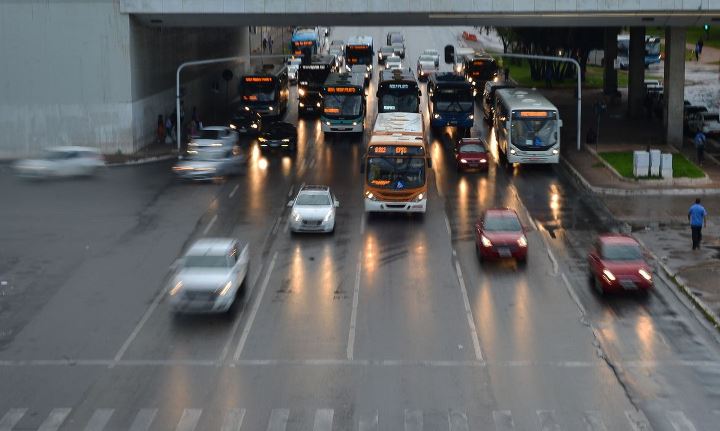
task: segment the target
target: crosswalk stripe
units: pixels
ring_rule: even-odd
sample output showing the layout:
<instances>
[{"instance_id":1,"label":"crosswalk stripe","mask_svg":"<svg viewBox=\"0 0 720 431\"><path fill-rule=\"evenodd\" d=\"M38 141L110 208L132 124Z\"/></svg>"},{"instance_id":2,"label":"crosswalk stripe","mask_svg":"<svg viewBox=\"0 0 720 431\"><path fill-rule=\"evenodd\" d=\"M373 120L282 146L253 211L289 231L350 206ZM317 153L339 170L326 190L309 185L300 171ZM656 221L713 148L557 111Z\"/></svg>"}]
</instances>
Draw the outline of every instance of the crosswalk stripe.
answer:
<instances>
[{"instance_id":1,"label":"crosswalk stripe","mask_svg":"<svg viewBox=\"0 0 720 431\"><path fill-rule=\"evenodd\" d=\"M320 409L316 411L313 430L316 431L331 431L332 429L334 411L331 409Z\"/></svg>"},{"instance_id":2,"label":"crosswalk stripe","mask_svg":"<svg viewBox=\"0 0 720 431\"><path fill-rule=\"evenodd\" d=\"M539 422L541 431L560 431L560 428L556 420L554 411L550 410L540 410L536 411Z\"/></svg>"},{"instance_id":3,"label":"crosswalk stripe","mask_svg":"<svg viewBox=\"0 0 720 431\"><path fill-rule=\"evenodd\" d=\"M157 413L158 409L141 409L136 416L129 430L130 431L147 431L150 427Z\"/></svg>"},{"instance_id":4,"label":"crosswalk stripe","mask_svg":"<svg viewBox=\"0 0 720 431\"><path fill-rule=\"evenodd\" d=\"M378 426L379 420L377 411L375 411L373 416L360 417L358 427L358 431L378 431Z\"/></svg>"},{"instance_id":5,"label":"crosswalk stripe","mask_svg":"<svg viewBox=\"0 0 720 431\"><path fill-rule=\"evenodd\" d=\"M68 408L54 408L50 413L44 422L40 426L37 431L57 431L62 424L70 413L72 409Z\"/></svg>"},{"instance_id":6,"label":"crosswalk stripe","mask_svg":"<svg viewBox=\"0 0 720 431\"><path fill-rule=\"evenodd\" d=\"M511 412L508 410L502 410L500 411L493 411L493 420L495 424L496 431L514 431L515 427Z\"/></svg>"},{"instance_id":7,"label":"crosswalk stripe","mask_svg":"<svg viewBox=\"0 0 720 431\"><path fill-rule=\"evenodd\" d=\"M267 431L285 431L287 424L289 416L289 409L273 409L268 423Z\"/></svg>"},{"instance_id":8,"label":"crosswalk stripe","mask_svg":"<svg viewBox=\"0 0 720 431\"><path fill-rule=\"evenodd\" d=\"M180 419L176 427L176 431L194 431L198 424L200 417L202 413L202 409L184 409Z\"/></svg>"},{"instance_id":9,"label":"crosswalk stripe","mask_svg":"<svg viewBox=\"0 0 720 431\"><path fill-rule=\"evenodd\" d=\"M650 425L648 420L642 411L625 411L625 415L629 422L633 431L651 431L652 429Z\"/></svg>"},{"instance_id":10,"label":"crosswalk stripe","mask_svg":"<svg viewBox=\"0 0 720 431\"><path fill-rule=\"evenodd\" d=\"M111 417L114 412L114 409L97 409L93 414L90 419L86 427L85 426L85 431L102 431L105 427L109 421Z\"/></svg>"},{"instance_id":11,"label":"crosswalk stripe","mask_svg":"<svg viewBox=\"0 0 720 431\"><path fill-rule=\"evenodd\" d=\"M607 428L601 418L601 413L598 411L586 411L583 415L583 419L587 425L588 431L607 431Z\"/></svg>"},{"instance_id":12,"label":"crosswalk stripe","mask_svg":"<svg viewBox=\"0 0 720 431\"><path fill-rule=\"evenodd\" d=\"M448 418L449 422L449 431L469 431L469 427L468 420L466 414L460 411L454 410L450 410Z\"/></svg>"},{"instance_id":13,"label":"crosswalk stripe","mask_svg":"<svg viewBox=\"0 0 720 431\"><path fill-rule=\"evenodd\" d=\"M229 410L225 417L224 422L222 426L221 431L240 431L244 418L246 411L245 409L234 408Z\"/></svg>"},{"instance_id":14,"label":"crosswalk stripe","mask_svg":"<svg viewBox=\"0 0 720 431\"><path fill-rule=\"evenodd\" d=\"M405 431L423 431L423 415L421 410L410 410L406 409L404 414L405 420L405 428L404 426Z\"/></svg>"},{"instance_id":15,"label":"crosswalk stripe","mask_svg":"<svg viewBox=\"0 0 720 431\"><path fill-rule=\"evenodd\" d=\"M19 422L27 411L27 408L11 408L0 420L0 431L11 431L14 426Z\"/></svg>"},{"instance_id":16,"label":"crosswalk stripe","mask_svg":"<svg viewBox=\"0 0 720 431\"><path fill-rule=\"evenodd\" d=\"M665 413L668 420L669 420L675 430L676 431L696 431L696 429L692 423L685 415L682 411L669 411Z\"/></svg>"}]
</instances>

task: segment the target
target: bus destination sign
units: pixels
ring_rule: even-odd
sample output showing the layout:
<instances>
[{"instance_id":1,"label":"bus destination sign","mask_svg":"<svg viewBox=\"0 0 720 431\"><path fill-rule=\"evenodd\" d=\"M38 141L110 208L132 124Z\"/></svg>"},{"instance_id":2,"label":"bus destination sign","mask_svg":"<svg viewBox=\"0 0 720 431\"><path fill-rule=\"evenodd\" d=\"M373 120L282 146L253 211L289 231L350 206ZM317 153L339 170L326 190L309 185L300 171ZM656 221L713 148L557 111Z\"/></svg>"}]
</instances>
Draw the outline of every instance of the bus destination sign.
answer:
<instances>
[{"instance_id":1,"label":"bus destination sign","mask_svg":"<svg viewBox=\"0 0 720 431\"><path fill-rule=\"evenodd\" d=\"M354 87L328 87L327 89L327 93L336 94L354 94L358 92L358 89Z\"/></svg>"},{"instance_id":2,"label":"bus destination sign","mask_svg":"<svg viewBox=\"0 0 720 431\"><path fill-rule=\"evenodd\" d=\"M549 111L514 111L516 118L544 118L553 117L553 112Z\"/></svg>"},{"instance_id":3,"label":"bus destination sign","mask_svg":"<svg viewBox=\"0 0 720 431\"><path fill-rule=\"evenodd\" d=\"M424 155L424 146L411 146L389 145L374 145L369 147L369 153L372 155L407 156L414 156L418 155L420 156Z\"/></svg>"},{"instance_id":4,"label":"bus destination sign","mask_svg":"<svg viewBox=\"0 0 720 431\"><path fill-rule=\"evenodd\" d=\"M400 90L405 89L409 89L409 84L407 83L390 83L388 86L389 89L395 89Z\"/></svg>"},{"instance_id":5,"label":"bus destination sign","mask_svg":"<svg viewBox=\"0 0 720 431\"><path fill-rule=\"evenodd\" d=\"M273 82L273 78L268 76L247 76L243 78L243 81L247 83L268 83Z\"/></svg>"}]
</instances>

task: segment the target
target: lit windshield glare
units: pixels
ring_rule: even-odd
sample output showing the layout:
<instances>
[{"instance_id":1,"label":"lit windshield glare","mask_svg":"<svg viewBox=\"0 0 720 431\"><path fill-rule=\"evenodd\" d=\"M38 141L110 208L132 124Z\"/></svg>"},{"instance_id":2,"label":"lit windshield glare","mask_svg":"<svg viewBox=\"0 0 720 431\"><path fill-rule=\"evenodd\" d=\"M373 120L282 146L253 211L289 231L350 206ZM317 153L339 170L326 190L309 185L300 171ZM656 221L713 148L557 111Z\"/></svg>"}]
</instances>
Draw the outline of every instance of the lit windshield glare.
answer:
<instances>
[{"instance_id":1,"label":"lit windshield glare","mask_svg":"<svg viewBox=\"0 0 720 431\"><path fill-rule=\"evenodd\" d=\"M360 95L330 95L326 94L324 97L324 114L330 116L355 116L360 115L362 100Z\"/></svg>"},{"instance_id":2,"label":"lit windshield glare","mask_svg":"<svg viewBox=\"0 0 720 431\"><path fill-rule=\"evenodd\" d=\"M227 257L224 255L191 255L185 257L184 268L227 268L229 264Z\"/></svg>"},{"instance_id":3,"label":"lit windshield glare","mask_svg":"<svg viewBox=\"0 0 720 431\"><path fill-rule=\"evenodd\" d=\"M300 194L297 198L295 204L299 206L330 206L330 201L329 196L325 194Z\"/></svg>"},{"instance_id":4,"label":"lit windshield glare","mask_svg":"<svg viewBox=\"0 0 720 431\"><path fill-rule=\"evenodd\" d=\"M370 158L368 161L368 184L374 187L397 190L411 188L417 188L423 186L425 182L425 162L424 158L383 157L385 158Z\"/></svg>"},{"instance_id":5,"label":"lit windshield glare","mask_svg":"<svg viewBox=\"0 0 720 431\"><path fill-rule=\"evenodd\" d=\"M640 260L642 256L641 252L639 247L635 245L608 245L603 247L603 258L607 260L616 260L623 261Z\"/></svg>"},{"instance_id":6,"label":"lit windshield glare","mask_svg":"<svg viewBox=\"0 0 720 431\"><path fill-rule=\"evenodd\" d=\"M484 230L489 231L495 231L514 232L522 230L521 224L517 218L513 216L495 216L493 217L486 217L484 224Z\"/></svg>"}]
</instances>

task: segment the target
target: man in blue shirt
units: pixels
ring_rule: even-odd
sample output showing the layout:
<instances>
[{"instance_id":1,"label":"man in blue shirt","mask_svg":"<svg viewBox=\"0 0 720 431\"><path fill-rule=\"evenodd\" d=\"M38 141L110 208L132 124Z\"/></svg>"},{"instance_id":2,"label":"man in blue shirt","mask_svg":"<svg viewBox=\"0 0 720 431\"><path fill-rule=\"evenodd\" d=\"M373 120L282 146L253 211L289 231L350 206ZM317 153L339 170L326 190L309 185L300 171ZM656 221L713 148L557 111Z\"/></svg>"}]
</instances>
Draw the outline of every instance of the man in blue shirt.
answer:
<instances>
[{"instance_id":1,"label":"man in blue shirt","mask_svg":"<svg viewBox=\"0 0 720 431\"><path fill-rule=\"evenodd\" d=\"M707 216L707 212L704 207L700 203L701 201L698 197L690 208L688 214L688 220L689 220L692 232L692 249L695 250L700 248L700 244L702 237L702 229L706 224Z\"/></svg>"}]
</instances>

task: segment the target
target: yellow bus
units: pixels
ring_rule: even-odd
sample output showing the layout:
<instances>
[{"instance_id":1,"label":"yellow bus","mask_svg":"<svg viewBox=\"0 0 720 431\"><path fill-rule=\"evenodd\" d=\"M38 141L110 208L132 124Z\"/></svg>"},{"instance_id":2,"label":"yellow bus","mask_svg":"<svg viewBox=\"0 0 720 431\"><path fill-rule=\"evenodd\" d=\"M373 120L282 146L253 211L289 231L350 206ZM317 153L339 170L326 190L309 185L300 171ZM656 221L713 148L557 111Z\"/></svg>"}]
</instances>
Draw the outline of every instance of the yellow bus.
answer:
<instances>
[{"instance_id":1,"label":"yellow bus","mask_svg":"<svg viewBox=\"0 0 720 431\"><path fill-rule=\"evenodd\" d=\"M362 162L362 169L365 178L364 187L364 206L366 212L392 212L425 213L427 205L427 172L431 167L431 161L425 143L424 123L421 114L393 112L378 114L366 154Z\"/></svg>"}]
</instances>

